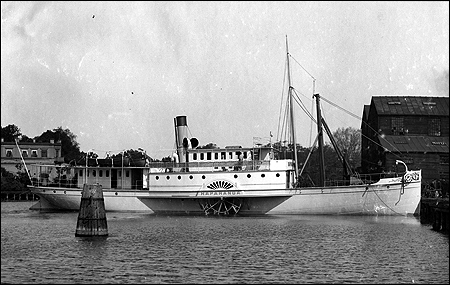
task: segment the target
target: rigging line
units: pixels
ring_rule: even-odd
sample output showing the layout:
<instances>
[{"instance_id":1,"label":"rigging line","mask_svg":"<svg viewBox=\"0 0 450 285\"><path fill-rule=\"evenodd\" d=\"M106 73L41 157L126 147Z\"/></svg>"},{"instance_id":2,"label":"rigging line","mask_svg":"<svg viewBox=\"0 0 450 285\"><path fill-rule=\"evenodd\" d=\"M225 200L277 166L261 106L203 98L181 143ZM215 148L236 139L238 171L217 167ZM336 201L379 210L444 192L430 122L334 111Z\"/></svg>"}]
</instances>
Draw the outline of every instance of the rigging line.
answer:
<instances>
[{"instance_id":1,"label":"rigging line","mask_svg":"<svg viewBox=\"0 0 450 285\"><path fill-rule=\"evenodd\" d=\"M293 86L292 89L304 96L306 99L312 101L310 102L314 102L314 100L312 100L307 96L295 88Z\"/></svg>"},{"instance_id":2,"label":"rigging line","mask_svg":"<svg viewBox=\"0 0 450 285\"><path fill-rule=\"evenodd\" d=\"M299 106L306 114L309 118L310 117L311 120L315 120L314 119L304 107L302 103L301 104L301 100L297 97L293 97L296 102Z\"/></svg>"},{"instance_id":3,"label":"rigging line","mask_svg":"<svg viewBox=\"0 0 450 285\"><path fill-rule=\"evenodd\" d=\"M310 132L309 141L309 145L311 145L312 133L313 125L313 121L311 121L310 124ZM316 78L315 80L314 78L313 83L313 98L315 93L316 95L315 88ZM314 100L311 100L311 112L310 112L312 115L314 108Z\"/></svg>"},{"instance_id":4,"label":"rigging line","mask_svg":"<svg viewBox=\"0 0 450 285\"><path fill-rule=\"evenodd\" d=\"M376 135L380 135L381 137L381 134L374 129L360 117L341 107L327 99L321 96L322 99L326 102L336 107L337 108L342 110L348 114L358 119L364 124L372 130ZM396 146L389 142L390 141L385 140L392 148L401 154L402 153ZM379 144L361 133L361 135L365 137L378 146L383 147L381 144ZM393 151L388 151L394 154L398 157L401 157L392 152Z\"/></svg>"},{"instance_id":5,"label":"rigging line","mask_svg":"<svg viewBox=\"0 0 450 285\"><path fill-rule=\"evenodd\" d=\"M282 94L280 106L279 118L278 122L277 139L280 131L280 125L282 109L283 105L284 105L283 102L285 87L284 89L286 82L286 72L285 72L284 72L282 92ZM286 71L287 61L285 61L285 65L284 70Z\"/></svg>"},{"instance_id":6,"label":"rigging line","mask_svg":"<svg viewBox=\"0 0 450 285\"><path fill-rule=\"evenodd\" d=\"M379 196L376 192L376 190L372 189L372 191L379 199L385 206L393 212L399 215L402 215L403 217L403 215L397 212L386 204Z\"/></svg>"},{"instance_id":7,"label":"rigging line","mask_svg":"<svg viewBox=\"0 0 450 285\"><path fill-rule=\"evenodd\" d=\"M291 103L288 97L286 99L286 106L285 111L282 131L284 134L284 136L282 132L282 138L284 137L285 140L289 142L290 142L291 138L287 136L289 135L288 129L289 127L289 123L290 105Z\"/></svg>"},{"instance_id":8,"label":"rigging line","mask_svg":"<svg viewBox=\"0 0 450 285\"><path fill-rule=\"evenodd\" d=\"M287 100L286 108L285 110L284 127L283 125L284 133L284 137L287 142L291 142L291 139L289 129L288 131L289 126L289 122L290 106L291 103L290 100Z\"/></svg>"},{"instance_id":9,"label":"rigging line","mask_svg":"<svg viewBox=\"0 0 450 285\"><path fill-rule=\"evenodd\" d=\"M331 105L332 105L337 108L340 109L350 115L360 120L362 120L362 118L345 109L330 101L322 96L321 95L321 99L322 99Z\"/></svg>"},{"instance_id":10,"label":"rigging line","mask_svg":"<svg viewBox=\"0 0 450 285\"><path fill-rule=\"evenodd\" d=\"M328 103L342 110L348 114L360 120L370 128L378 135L381 135L369 125L362 120L362 118L345 109L330 101L322 96L321 97L322 99ZM313 79L313 90L315 90L315 83L316 79L289 53L289 57L291 58ZM401 154L402 152L396 148L396 147L386 140L386 142L390 145L397 151ZM377 145L381 147L383 146L379 144L370 139L371 138L366 137ZM391 151L390 152L397 156L396 154ZM312 115L307 115L311 117L312 119ZM305 111L303 107L301 108ZM312 127L311 130L312 132Z\"/></svg>"},{"instance_id":11,"label":"rigging line","mask_svg":"<svg viewBox=\"0 0 450 285\"><path fill-rule=\"evenodd\" d=\"M287 139L288 141L287 134L287 125L289 114L289 106L290 104L288 99L285 110L285 112L283 120L282 131L280 138L280 139L284 137L286 141Z\"/></svg>"},{"instance_id":12,"label":"rigging line","mask_svg":"<svg viewBox=\"0 0 450 285\"><path fill-rule=\"evenodd\" d=\"M287 111L289 102L288 100L286 104L287 105L285 109L283 110L281 107L280 113L280 117L278 125L277 137L277 141L281 141L283 137L285 128L285 124L287 115ZM281 113L284 113L282 117L282 121L281 118Z\"/></svg>"},{"instance_id":13,"label":"rigging line","mask_svg":"<svg viewBox=\"0 0 450 285\"><path fill-rule=\"evenodd\" d=\"M363 136L376 145L380 147L384 148L383 146L365 135L360 132L361 136ZM402 154L402 152L392 144L389 141L385 140L391 147L401 154ZM388 152L392 153L395 157L400 158L401 158L401 156L394 152L390 151ZM367 124L376 134L380 134L377 132ZM325 118L325 114L323 112L322 116ZM335 105L341 109L339 106ZM324 100L327 101L328 103L328 100ZM383 137L382 139L384 139Z\"/></svg>"},{"instance_id":14,"label":"rigging line","mask_svg":"<svg viewBox=\"0 0 450 285\"><path fill-rule=\"evenodd\" d=\"M289 52L289 56L303 69L311 78L315 80L315 78L301 65Z\"/></svg>"},{"instance_id":15,"label":"rigging line","mask_svg":"<svg viewBox=\"0 0 450 285\"><path fill-rule=\"evenodd\" d=\"M297 96L293 98L295 99L295 100L300 107L313 122L317 122L316 121L312 115L306 108L306 107L303 103L301 99L299 97L295 89L294 90L294 94ZM298 102L300 101L301 103Z\"/></svg>"},{"instance_id":16,"label":"rigging line","mask_svg":"<svg viewBox=\"0 0 450 285\"><path fill-rule=\"evenodd\" d=\"M317 135L313 145L310 148L310 150L307 157L299 174L299 176L301 176L306 166L313 151L313 150L317 144L318 140L318 135Z\"/></svg>"},{"instance_id":17,"label":"rigging line","mask_svg":"<svg viewBox=\"0 0 450 285\"><path fill-rule=\"evenodd\" d=\"M192 138L193 137L192 134L188 125L185 126L187 127L190 137Z\"/></svg>"}]
</instances>

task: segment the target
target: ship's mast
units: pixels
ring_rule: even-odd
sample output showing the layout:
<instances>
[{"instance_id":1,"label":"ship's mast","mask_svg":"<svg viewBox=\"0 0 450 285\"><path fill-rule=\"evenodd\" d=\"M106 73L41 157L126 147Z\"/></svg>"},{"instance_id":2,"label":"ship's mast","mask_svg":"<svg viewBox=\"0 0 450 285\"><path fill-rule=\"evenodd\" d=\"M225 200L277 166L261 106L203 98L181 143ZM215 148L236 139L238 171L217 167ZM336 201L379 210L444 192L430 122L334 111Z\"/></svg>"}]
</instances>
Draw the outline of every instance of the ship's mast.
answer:
<instances>
[{"instance_id":1,"label":"ship's mast","mask_svg":"<svg viewBox=\"0 0 450 285\"><path fill-rule=\"evenodd\" d=\"M322 120L320 106L320 96L319 94L315 94L312 96L316 97L317 117L318 136L319 154L319 168L320 166L319 175L319 186L324 188L325 184L325 172L324 167L323 140L323 135Z\"/></svg>"},{"instance_id":2,"label":"ship's mast","mask_svg":"<svg viewBox=\"0 0 450 285\"><path fill-rule=\"evenodd\" d=\"M294 152L294 161L295 179L298 180L298 167L297 163L298 161L297 154L297 150L295 134L294 117L294 105L292 93L291 91L292 87L291 88L290 72L289 57L288 44L287 35L286 38L286 42L287 64L287 70L288 88L288 92L290 108L290 120L292 140Z\"/></svg>"}]
</instances>

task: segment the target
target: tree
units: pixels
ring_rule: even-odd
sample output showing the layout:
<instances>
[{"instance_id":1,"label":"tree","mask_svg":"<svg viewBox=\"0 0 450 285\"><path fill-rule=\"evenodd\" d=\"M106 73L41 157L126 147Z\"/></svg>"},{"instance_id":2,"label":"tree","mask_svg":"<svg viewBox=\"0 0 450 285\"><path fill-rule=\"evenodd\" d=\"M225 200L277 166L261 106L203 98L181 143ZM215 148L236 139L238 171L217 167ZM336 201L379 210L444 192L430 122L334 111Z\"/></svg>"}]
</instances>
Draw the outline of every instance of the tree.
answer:
<instances>
[{"instance_id":1,"label":"tree","mask_svg":"<svg viewBox=\"0 0 450 285\"><path fill-rule=\"evenodd\" d=\"M5 142L14 142L15 140L15 138L22 136L22 134L20 130L20 128L13 124L9 124L8 126L4 127L1 128L1 138L3 138Z\"/></svg>"},{"instance_id":2,"label":"tree","mask_svg":"<svg viewBox=\"0 0 450 285\"><path fill-rule=\"evenodd\" d=\"M361 158L361 134L360 130L355 128L349 127L345 128L341 127L336 130L333 134L337 144L341 151L346 157L353 170L360 166Z\"/></svg>"},{"instance_id":3,"label":"tree","mask_svg":"<svg viewBox=\"0 0 450 285\"><path fill-rule=\"evenodd\" d=\"M5 168L1 167L1 190L4 191L26 191L27 189L26 185L30 184L30 181L27 174L23 172L19 172L16 174L14 174L6 170Z\"/></svg>"},{"instance_id":4,"label":"tree","mask_svg":"<svg viewBox=\"0 0 450 285\"><path fill-rule=\"evenodd\" d=\"M79 144L76 141L76 136L68 129L63 129L60 125L60 127L53 129L53 131L48 130L35 138L37 142L49 142L50 140L59 141L61 142L61 154L64 158L64 162L69 162L73 160L78 161L82 155L79 148Z\"/></svg>"},{"instance_id":5,"label":"tree","mask_svg":"<svg viewBox=\"0 0 450 285\"><path fill-rule=\"evenodd\" d=\"M218 147L215 143L211 142L206 145L202 146L198 146L197 149L217 149Z\"/></svg>"},{"instance_id":6,"label":"tree","mask_svg":"<svg viewBox=\"0 0 450 285\"><path fill-rule=\"evenodd\" d=\"M305 163L306 164L299 180L301 186L309 186L318 185L320 177L319 173L320 169L318 153L318 147L308 148L303 147L299 144L296 145L297 151L297 156L299 164L298 166L299 174ZM325 179L328 181L333 180L335 181L343 179L343 172L344 174L343 166L339 159L336 150L329 144L325 144L323 149L325 168ZM293 144L288 144L279 142L275 142L274 145L276 159L294 159L293 150ZM308 155L310 155L307 161Z\"/></svg>"},{"instance_id":7,"label":"tree","mask_svg":"<svg viewBox=\"0 0 450 285\"><path fill-rule=\"evenodd\" d=\"M33 142L33 139L28 137L29 136L23 135L22 134L20 141L21 142Z\"/></svg>"}]
</instances>

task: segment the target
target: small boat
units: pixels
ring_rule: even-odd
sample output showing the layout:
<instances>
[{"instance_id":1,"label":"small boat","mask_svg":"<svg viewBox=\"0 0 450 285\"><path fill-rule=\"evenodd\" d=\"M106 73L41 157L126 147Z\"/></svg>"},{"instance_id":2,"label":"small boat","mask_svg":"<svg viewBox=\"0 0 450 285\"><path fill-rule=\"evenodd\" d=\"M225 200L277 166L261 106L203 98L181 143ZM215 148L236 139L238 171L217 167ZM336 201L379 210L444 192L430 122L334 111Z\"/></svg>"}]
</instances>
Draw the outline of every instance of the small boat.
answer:
<instances>
[{"instance_id":1,"label":"small boat","mask_svg":"<svg viewBox=\"0 0 450 285\"><path fill-rule=\"evenodd\" d=\"M320 94L314 94L317 106L317 141L319 146L320 184L312 187L303 187L299 182L302 175L296 147L293 108L295 99L292 93L293 88L290 83L289 52L287 52L288 102L290 107L289 118L293 152L293 157L279 159L272 144L256 144L251 147L231 146L223 148L208 148L198 147L198 139L188 136L187 116L177 116L174 120L176 153L171 161L148 162L144 164L115 163L91 164L72 166L36 166L32 172L35 176L30 188L33 193L39 196L40 200L32 209L53 210L79 210L83 185L98 183L102 185L106 211L143 211L167 215L252 215L275 214L354 215L418 215L421 196L421 170L409 170L401 160L396 162L405 166L405 172L395 173L389 177L381 177L376 181L363 179L349 167L343 155L339 155L348 174L348 180L341 186L327 185L325 179L323 149L323 130L332 135L320 111Z\"/></svg>"}]
</instances>

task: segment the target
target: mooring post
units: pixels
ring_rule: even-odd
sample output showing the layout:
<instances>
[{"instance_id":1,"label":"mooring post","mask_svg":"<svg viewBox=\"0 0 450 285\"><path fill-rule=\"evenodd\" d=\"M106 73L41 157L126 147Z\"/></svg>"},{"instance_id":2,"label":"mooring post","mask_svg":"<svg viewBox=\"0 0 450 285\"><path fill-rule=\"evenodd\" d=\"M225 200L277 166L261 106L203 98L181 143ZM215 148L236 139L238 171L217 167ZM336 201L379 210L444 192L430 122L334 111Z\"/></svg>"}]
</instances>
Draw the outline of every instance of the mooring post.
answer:
<instances>
[{"instance_id":1,"label":"mooring post","mask_svg":"<svg viewBox=\"0 0 450 285\"><path fill-rule=\"evenodd\" d=\"M440 231L441 229L441 214L438 208L436 207L437 208L433 209L434 215L434 220L432 225L433 229L433 230Z\"/></svg>"},{"instance_id":2,"label":"mooring post","mask_svg":"<svg viewBox=\"0 0 450 285\"><path fill-rule=\"evenodd\" d=\"M75 236L107 236L108 234L107 224L104 201L102 187L102 185L96 184L92 185L84 184L80 206Z\"/></svg>"}]
</instances>

